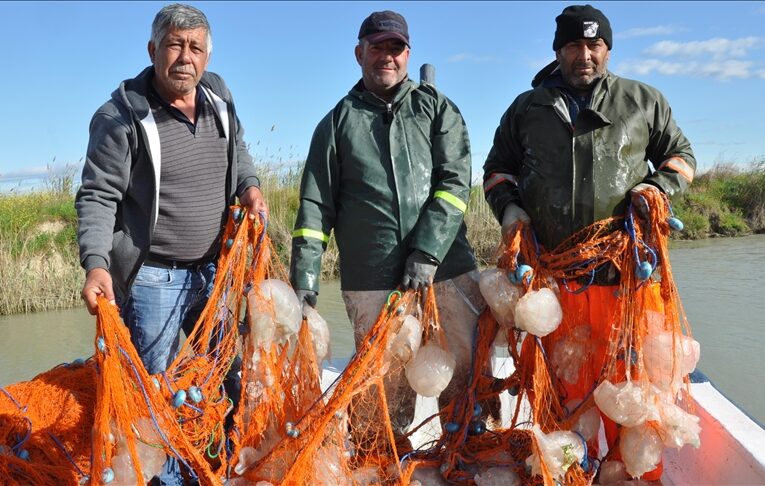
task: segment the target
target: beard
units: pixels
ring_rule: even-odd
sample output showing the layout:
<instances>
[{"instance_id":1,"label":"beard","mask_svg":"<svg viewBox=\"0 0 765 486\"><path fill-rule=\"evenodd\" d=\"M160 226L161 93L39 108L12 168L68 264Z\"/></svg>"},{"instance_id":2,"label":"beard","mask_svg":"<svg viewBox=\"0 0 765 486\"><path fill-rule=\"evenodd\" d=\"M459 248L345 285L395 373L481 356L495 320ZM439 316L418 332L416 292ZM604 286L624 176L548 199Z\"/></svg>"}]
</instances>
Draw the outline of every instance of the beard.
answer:
<instances>
[{"instance_id":1,"label":"beard","mask_svg":"<svg viewBox=\"0 0 765 486\"><path fill-rule=\"evenodd\" d=\"M598 65L591 63L581 63L568 67L561 66L562 75L566 84L577 90L588 90L592 88L596 82L604 76L606 71L606 67L604 64ZM576 71L584 68L588 68L592 69L592 73L588 74L577 74Z\"/></svg>"}]
</instances>

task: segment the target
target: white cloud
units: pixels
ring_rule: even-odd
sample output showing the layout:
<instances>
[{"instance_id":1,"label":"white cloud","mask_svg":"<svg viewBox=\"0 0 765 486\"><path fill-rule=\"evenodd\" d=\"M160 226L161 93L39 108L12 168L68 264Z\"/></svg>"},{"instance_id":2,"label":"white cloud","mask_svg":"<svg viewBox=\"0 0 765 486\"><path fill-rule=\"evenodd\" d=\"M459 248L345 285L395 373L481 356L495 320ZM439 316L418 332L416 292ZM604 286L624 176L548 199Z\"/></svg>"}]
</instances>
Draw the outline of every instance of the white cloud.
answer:
<instances>
[{"instance_id":1,"label":"white cloud","mask_svg":"<svg viewBox=\"0 0 765 486\"><path fill-rule=\"evenodd\" d=\"M459 53L449 57L446 61L454 63L462 62L485 63L492 63L500 61L498 58L491 56L478 56L471 53Z\"/></svg>"},{"instance_id":2,"label":"white cloud","mask_svg":"<svg viewBox=\"0 0 765 486\"><path fill-rule=\"evenodd\" d=\"M752 68L753 64L751 61L733 60L716 61L707 63L692 61L688 62L659 60L655 59L648 59L644 60L626 60L617 67L616 72L623 74L634 74L642 76L654 73L670 76L684 75L700 78L711 78L719 80L744 79L757 75L762 76L762 71L755 73Z\"/></svg>"},{"instance_id":3,"label":"white cloud","mask_svg":"<svg viewBox=\"0 0 765 486\"><path fill-rule=\"evenodd\" d=\"M724 81L735 79L746 79L757 77L765 79L765 69L763 69L761 59L753 57L754 51L765 46L765 38L750 36L737 39L717 38L690 42L660 41L643 51L644 59L627 59L619 65L616 71L626 75L634 74L640 76L654 73L669 76L688 76L698 78L709 78Z\"/></svg>"},{"instance_id":4,"label":"white cloud","mask_svg":"<svg viewBox=\"0 0 765 486\"><path fill-rule=\"evenodd\" d=\"M49 170L48 166L39 166L30 168L18 169L12 170L0 173L0 180L6 180L17 179L27 177L35 177L44 176L48 174Z\"/></svg>"},{"instance_id":5,"label":"white cloud","mask_svg":"<svg viewBox=\"0 0 765 486\"><path fill-rule=\"evenodd\" d=\"M647 27L640 27L628 29L628 30L615 33L615 38L620 39L639 37L643 37L663 35L669 35L678 32L686 31L686 29L675 27L668 25L657 25L659 26Z\"/></svg>"},{"instance_id":6,"label":"white cloud","mask_svg":"<svg viewBox=\"0 0 765 486\"><path fill-rule=\"evenodd\" d=\"M644 51L645 54L661 57L683 56L687 57L712 56L713 59L735 57L743 57L747 55L748 51L761 45L765 44L765 39L757 37L752 36L738 39L715 38L702 41L681 42L669 41L661 41L656 43Z\"/></svg>"}]
</instances>

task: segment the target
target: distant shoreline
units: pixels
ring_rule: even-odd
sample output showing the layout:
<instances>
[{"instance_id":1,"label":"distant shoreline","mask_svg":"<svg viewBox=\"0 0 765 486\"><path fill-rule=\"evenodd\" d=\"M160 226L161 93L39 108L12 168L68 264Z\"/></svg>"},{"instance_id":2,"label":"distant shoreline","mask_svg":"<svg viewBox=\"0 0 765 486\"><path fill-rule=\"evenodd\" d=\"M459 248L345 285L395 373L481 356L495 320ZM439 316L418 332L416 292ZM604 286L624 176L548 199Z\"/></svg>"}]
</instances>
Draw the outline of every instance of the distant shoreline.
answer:
<instances>
[{"instance_id":1,"label":"distant shoreline","mask_svg":"<svg viewBox=\"0 0 765 486\"><path fill-rule=\"evenodd\" d=\"M26 192L0 193L0 289L0 315L68 308L81 305L79 294L85 275L80 266L76 238L77 217L74 207L74 175L71 170L60 176L49 176L43 189ZM688 192L673 201L674 214L684 222L684 229L672 236L683 241L765 233L765 160L746 168L730 165L721 165L698 176ZM298 204L300 168L279 171L263 166L258 168L261 175L261 188L268 201L270 211L269 234L282 263L288 266L292 229ZM480 185L471 190L469 205L465 215L469 240L474 248L479 265L483 267L493 265L500 231L498 223L484 199ZM324 256L322 280L338 279L337 249L332 236Z\"/></svg>"}]
</instances>

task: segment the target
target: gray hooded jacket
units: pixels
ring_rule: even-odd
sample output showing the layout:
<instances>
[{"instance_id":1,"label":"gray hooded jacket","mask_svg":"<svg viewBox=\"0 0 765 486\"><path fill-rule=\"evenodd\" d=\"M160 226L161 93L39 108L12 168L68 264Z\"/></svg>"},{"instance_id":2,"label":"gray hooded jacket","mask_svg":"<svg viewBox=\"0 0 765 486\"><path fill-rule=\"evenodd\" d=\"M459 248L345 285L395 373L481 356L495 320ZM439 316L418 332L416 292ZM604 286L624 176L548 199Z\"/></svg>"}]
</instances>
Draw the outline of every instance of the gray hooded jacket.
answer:
<instances>
[{"instance_id":1,"label":"gray hooded jacket","mask_svg":"<svg viewBox=\"0 0 765 486\"><path fill-rule=\"evenodd\" d=\"M75 204L78 215L78 239L81 264L86 271L96 268L107 268L112 276L115 294L120 299L126 296L138 270L147 256L158 211L159 179L161 163L159 134L149 106L148 95L154 72L153 66L149 66L135 78L123 81L108 101L97 110L90 123L90 137L82 175L82 184L77 194ZM214 73L204 72L199 85L219 116L228 142L227 198L230 204L250 186L260 187L253 162L243 141L243 129L236 114L231 94L222 79Z\"/></svg>"}]
</instances>

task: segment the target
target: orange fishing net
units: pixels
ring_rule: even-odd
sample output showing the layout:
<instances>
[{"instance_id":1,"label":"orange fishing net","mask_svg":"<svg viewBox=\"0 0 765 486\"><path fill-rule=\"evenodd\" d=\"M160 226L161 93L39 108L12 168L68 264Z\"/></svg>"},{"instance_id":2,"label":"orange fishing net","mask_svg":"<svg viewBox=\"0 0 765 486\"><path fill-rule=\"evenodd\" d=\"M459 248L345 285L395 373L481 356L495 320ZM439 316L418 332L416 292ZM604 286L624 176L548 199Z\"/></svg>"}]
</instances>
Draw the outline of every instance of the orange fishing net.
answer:
<instances>
[{"instance_id":1,"label":"orange fishing net","mask_svg":"<svg viewBox=\"0 0 765 486\"><path fill-rule=\"evenodd\" d=\"M626 217L600 221L573 235L552 251L546 252L537 245L530 227L518 226L498 263L524 289L515 314L515 326L519 325L520 301L541 289L551 289L557 296L562 308L562 320L557 328L534 335L510 329L510 349L516 364L515 378L519 381L520 398L526 398L530 404L533 424L539 426L541 432L574 431L584 445L584 456L570 467L557 467L557 474L551 472L550 465L558 460L550 453L538 467L545 485L563 479L566 484L586 484L601 462L598 458L597 426L603 418L609 450L604 460L624 461L627 470L617 474L618 479L656 473L651 479L658 479L661 473L661 451L663 446L680 447L686 443L698 446L698 420L685 411L693 409L688 386L688 375L698 359L698 343L694 342L672 276L668 247L670 228L675 223L667 197L655 190L644 193L650 213L644 222L631 208ZM610 271L620 278L612 285L592 285L593 281ZM537 456L546 437L534 433L533 450ZM596 436L585 436L586 421L594 423ZM652 456L646 460L633 457L645 447ZM624 409L612 406L614 401L629 403ZM635 440L635 431L639 431L642 440ZM519 353L513 351L520 340Z\"/></svg>"},{"instance_id":2,"label":"orange fishing net","mask_svg":"<svg viewBox=\"0 0 765 486\"><path fill-rule=\"evenodd\" d=\"M650 223L639 222L633 214L592 224L549 253L537 245L530 227L518 226L499 258L500 279L516 281L503 301L513 301L512 312L491 307L482 314L474 337L474 357L468 390L442 409L421 415L405 437L395 434L389 416L402 404L390 377L405 375L412 385L425 348L434 353L425 376L435 382L448 375L448 345L441 330L434 292L393 292L347 366L334 377L320 367L322 351L317 324L308 309L295 313L285 300L296 299L284 282L287 274L272 252L265 224L253 224L237 207L227 225L213 293L194 331L167 372L147 375L113 306L100 301L94 357L86 362L60 367L0 392L0 476L3 484L76 484L90 477L90 484L145 484L168 455L174 456L205 485L409 484L441 478L462 484L589 484L600 462L596 442L581 425L594 409L598 426L603 411L595 407L603 384L627 389L656 407L621 427L604 417L610 448L606 460L623 459L631 475L653 464L634 465L619 442L635 444L634 430L642 439L678 444L694 442L667 425L680 415L666 403L689 405L684 352L690 333L672 278L667 251L669 204L660 196L649 193ZM557 327L533 335L518 308L543 288L562 309ZM235 412L223 388L223 378L237 355L242 357L242 393ZM500 379L491 372L495 347L501 337L516 371ZM611 265L620 275L618 287L590 285L596 272ZM511 413L502 421L487 420L486 406L501 397ZM576 433L553 446L556 432Z\"/></svg>"},{"instance_id":3,"label":"orange fishing net","mask_svg":"<svg viewBox=\"0 0 765 486\"><path fill-rule=\"evenodd\" d=\"M233 208L225 232L213 292L194 330L167 371L151 376L146 372L115 307L101 299L98 306L95 356L82 365L57 368L30 381L9 387L0 401L0 443L13 445L0 458L0 476L4 483L41 485L91 483L145 484L159 469L168 455L174 456L199 478L200 484L220 484L227 473L225 418L232 408L232 401L223 390L223 379L238 352L239 324L243 313L242 298L257 278L262 279L270 272L270 244L263 224L252 224L240 208Z\"/></svg>"}]
</instances>

